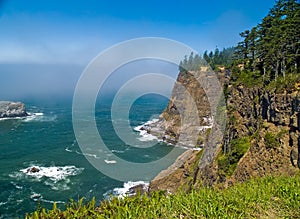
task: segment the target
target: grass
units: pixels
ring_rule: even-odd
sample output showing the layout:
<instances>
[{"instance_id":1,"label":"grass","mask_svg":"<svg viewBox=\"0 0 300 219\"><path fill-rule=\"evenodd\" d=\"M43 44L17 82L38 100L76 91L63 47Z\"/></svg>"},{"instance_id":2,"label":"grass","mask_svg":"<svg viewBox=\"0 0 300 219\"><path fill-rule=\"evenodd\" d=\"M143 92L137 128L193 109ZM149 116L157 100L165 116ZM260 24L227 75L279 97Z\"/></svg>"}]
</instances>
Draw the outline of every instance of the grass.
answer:
<instances>
[{"instance_id":1,"label":"grass","mask_svg":"<svg viewBox=\"0 0 300 219\"><path fill-rule=\"evenodd\" d=\"M57 209L55 204L51 210L40 209L26 216L26 218L124 218L220 218L300 218L300 175L290 177L269 177L254 179L222 190L210 188L201 188L197 190L193 190L189 193L180 192L176 194L165 196L163 192L156 192L149 196L126 197L123 199L114 198L110 201L104 201L97 208L94 199L88 203L84 204L82 199L77 202L73 201L68 205L64 211Z\"/></svg>"}]
</instances>

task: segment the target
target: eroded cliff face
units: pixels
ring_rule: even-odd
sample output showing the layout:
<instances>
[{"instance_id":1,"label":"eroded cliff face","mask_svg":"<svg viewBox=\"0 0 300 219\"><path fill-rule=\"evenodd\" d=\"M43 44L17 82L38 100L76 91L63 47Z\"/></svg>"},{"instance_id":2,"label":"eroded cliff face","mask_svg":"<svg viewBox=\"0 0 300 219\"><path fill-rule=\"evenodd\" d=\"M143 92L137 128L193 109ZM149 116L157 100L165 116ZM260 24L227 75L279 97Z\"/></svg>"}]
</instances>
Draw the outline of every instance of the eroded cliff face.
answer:
<instances>
[{"instance_id":1,"label":"eroded cliff face","mask_svg":"<svg viewBox=\"0 0 300 219\"><path fill-rule=\"evenodd\" d=\"M163 171L156 177L152 181L150 185L150 190L154 190L158 189L173 192L180 188L189 189L194 183L197 173L198 165L205 166L212 161L220 146L222 141L222 129L219 123L219 117L216 117L217 110L222 96L222 86L219 80L213 72L205 71L199 71L195 72L181 72L178 77L176 84L174 86L170 101L165 111L161 114L160 119L157 123L153 124L149 127L149 132L161 138L170 143L187 148L187 151L182 154L168 169Z\"/></svg>"},{"instance_id":2,"label":"eroded cliff face","mask_svg":"<svg viewBox=\"0 0 300 219\"><path fill-rule=\"evenodd\" d=\"M239 161L229 181L243 181L252 177L271 175L294 175L300 168L300 115L300 93L297 89L276 93L275 90L272 91L259 88L246 88L240 85L236 87L229 87L229 94L227 103L227 107L230 112L231 119L229 125L226 135L225 142L222 153L230 148L230 142L237 138L248 137L250 141L250 147L244 155Z\"/></svg>"},{"instance_id":3,"label":"eroded cliff face","mask_svg":"<svg viewBox=\"0 0 300 219\"><path fill-rule=\"evenodd\" d=\"M261 88L247 88L241 85L237 86L228 85L227 93L227 126L224 137L222 147L218 154L210 164L199 170L195 180L195 186L206 185L214 185L222 183L222 186L227 186L237 182L241 182L254 177L259 177L269 175L293 175L300 171L300 147L299 122L300 116L299 112L300 102L300 92L296 89L279 93Z\"/></svg>"},{"instance_id":4,"label":"eroded cliff face","mask_svg":"<svg viewBox=\"0 0 300 219\"><path fill-rule=\"evenodd\" d=\"M181 72L178 76L177 81L174 86L169 104L165 110L160 116L159 121L149 127L149 132L165 140L166 142L178 145L190 147L202 147L204 139L198 136L200 132L204 133L212 124L210 106L209 101L204 90L203 85L209 83L202 79L207 77L206 72Z\"/></svg>"},{"instance_id":5,"label":"eroded cliff face","mask_svg":"<svg viewBox=\"0 0 300 219\"><path fill-rule=\"evenodd\" d=\"M233 85L229 84L226 90L226 113L227 123L222 142L211 142L207 137L207 128L205 136L200 134L198 138L203 139L203 151L187 151L167 170L161 172L150 184L150 189L154 190L159 189L174 192L179 189L189 190L190 188L205 185L216 185L222 183L222 186L226 186L255 177L259 177L267 175L292 175L299 172L300 166L300 93L297 88L289 91L277 92L258 87L248 88L241 85ZM205 101L199 88L182 76L177 79L186 80L185 85L193 90L197 90L192 98L202 100L196 101L198 110L200 106L204 113L198 116L210 116L208 106L203 106L203 102L208 105L209 101ZM178 119L173 110L174 101L171 101L166 110L162 115L169 119L169 126L166 126L170 132L178 133L177 124Z\"/></svg>"}]
</instances>

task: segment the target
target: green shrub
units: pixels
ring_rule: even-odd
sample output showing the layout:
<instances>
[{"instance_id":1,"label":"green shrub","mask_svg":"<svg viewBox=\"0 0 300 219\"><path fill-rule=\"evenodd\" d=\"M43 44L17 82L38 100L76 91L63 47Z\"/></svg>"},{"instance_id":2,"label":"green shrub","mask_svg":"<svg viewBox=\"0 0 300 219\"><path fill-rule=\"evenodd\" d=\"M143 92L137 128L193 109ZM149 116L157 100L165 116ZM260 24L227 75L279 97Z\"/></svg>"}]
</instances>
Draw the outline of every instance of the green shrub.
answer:
<instances>
[{"instance_id":1,"label":"green shrub","mask_svg":"<svg viewBox=\"0 0 300 219\"><path fill-rule=\"evenodd\" d=\"M231 176L233 173L239 161L247 151L250 147L251 143L250 141L250 137L241 137L243 138L233 139L227 149L226 153L224 155L224 151L217 157L218 165L220 173L220 174L224 174L226 176Z\"/></svg>"},{"instance_id":2,"label":"green shrub","mask_svg":"<svg viewBox=\"0 0 300 219\"><path fill-rule=\"evenodd\" d=\"M252 87L257 86L261 87L264 85L263 82L263 78L260 72L258 71L243 70L236 74L234 80L233 84L236 85L243 84L244 86L252 88Z\"/></svg>"},{"instance_id":3,"label":"green shrub","mask_svg":"<svg viewBox=\"0 0 300 219\"><path fill-rule=\"evenodd\" d=\"M285 77L281 76L278 76L277 80L274 80L272 81L266 86L267 90L276 90L277 93L281 93L285 90L291 91L290 90L294 89L295 84L300 82L300 75L298 74L287 73Z\"/></svg>"},{"instance_id":4,"label":"green shrub","mask_svg":"<svg viewBox=\"0 0 300 219\"><path fill-rule=\"evenodd\" d=\"M269 132L267 132L265 136L265 144L267 148L277 148L279 145L279 143L276 137L273 133Z\"/></svg>"}]
</instances>

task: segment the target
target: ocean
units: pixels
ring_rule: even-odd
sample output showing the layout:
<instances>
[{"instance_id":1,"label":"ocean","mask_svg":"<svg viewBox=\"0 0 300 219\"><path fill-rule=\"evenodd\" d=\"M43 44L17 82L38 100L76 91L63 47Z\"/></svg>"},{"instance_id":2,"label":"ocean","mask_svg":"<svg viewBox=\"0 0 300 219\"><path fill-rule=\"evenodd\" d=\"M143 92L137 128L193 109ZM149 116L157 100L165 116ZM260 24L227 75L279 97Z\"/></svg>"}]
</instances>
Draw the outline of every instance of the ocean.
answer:
<instances>
[{"instance_id":1,"label":"ocean","mask_svg":"<svg viewBox=\"0 0 300 219\"><path fill-rule=\"evenodd\" d=\"M40 206L50 209L55 201L61 209L71 199L77 200L84 196L88 201L94 196L98 202L112 195L119 195L125 193L130 186L149 181L141 177L141 182L123 182L115 180L103 174L90 164L80 149L73 131L72 120L72 100L51 101L40 99L32 100L28 99L24 100L27 110L32 115L26 118L6 119L0 119L0 218L11 218L24 217L26 213L34 211ZM112 96L108 96L101 101L97 101L95 109L95 116L98 130L106 145L119 157L134 162L147 162L158 159L168 153L173 147L157 140L155 137L133 130L138 126L156 118L167 107L168 99L158 95L147 94L136 100L130 109L129 120L135 138L142 144L146 141L153 141L156 145L141 152L140 148L131 147L118 138L114 130L111 119L111 106ZM41 171L34 173L27 170L34 166ZM107 166L115 164L108 161ZM165 169L167 165L160 168Z\"/></svg>"}]
</instances>

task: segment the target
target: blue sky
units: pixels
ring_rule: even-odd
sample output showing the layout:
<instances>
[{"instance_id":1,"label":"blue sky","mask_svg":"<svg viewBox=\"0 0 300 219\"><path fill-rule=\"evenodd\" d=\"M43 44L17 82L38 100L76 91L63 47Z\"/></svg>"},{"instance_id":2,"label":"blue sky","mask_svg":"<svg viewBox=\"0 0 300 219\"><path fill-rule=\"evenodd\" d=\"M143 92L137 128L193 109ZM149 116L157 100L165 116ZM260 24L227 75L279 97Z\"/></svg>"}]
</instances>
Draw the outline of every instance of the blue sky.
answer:
<instances>
[{"instance_id":1,"label":"blue sky","mask_svg":"<svg viewBox=\"0 0 300 219\"><path fill-rule=\"evenodd\" d=\"M223 1L219 0L205 1L160 1L156 0L148 1L120 1L88 0L84 1L70 0L54 0L48 1L28 0L0 0L0 63L61 63L85 65L102 50L122 41L138 37L164 37L179 41L188 45L200 52L204 50L213 50L217 46L221 48L235 45L240 39L238 33L254 26L265 16L273 5L275 1L267 0L251 0L239 1L235 0Z\"/></svg>"},{"instance_id":2,"label":"blue sky","mask_svg":"<svg viewBox=\"0 0 300 219\"><path fill-rule=\"evenodd\" d=\"M84 69L92 59L104 50L120 42L140 37L162 37L178 41L201 53L205 50L214 50L217 45L220 50L224 47L235 46L240 39L239 33L258 24L274 4L274 0L249 0L241 1L233 0L223 1L219 0L203 1L185 1L181 0L173 1L154 0L150 1L121 1L87 0L83 1L73 0L0 0L0 100L18 100L49 97L53 102L57 97L72 96L77 82ZM122 85L129 78L134 76L130 73L145 69L166 73L176 79L178 72L178 66L168 66L157 63L153 66L140 62L130 69L125 67L115 72L108 81L106 88L113 90Z\"/></svg>"}]
</instances>

